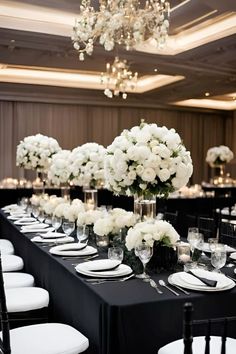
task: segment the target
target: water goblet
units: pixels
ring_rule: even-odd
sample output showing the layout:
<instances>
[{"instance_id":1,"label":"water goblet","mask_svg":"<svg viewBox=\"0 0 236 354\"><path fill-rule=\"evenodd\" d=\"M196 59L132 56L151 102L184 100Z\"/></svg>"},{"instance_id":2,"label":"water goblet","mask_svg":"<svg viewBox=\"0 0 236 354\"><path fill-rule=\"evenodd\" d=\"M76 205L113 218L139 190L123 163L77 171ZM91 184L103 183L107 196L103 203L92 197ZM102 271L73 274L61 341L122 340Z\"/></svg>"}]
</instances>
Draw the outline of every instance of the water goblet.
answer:
<instances>
[{"instance_id":1,"label":"water goblet","mask_svg":"<svg viewBox=\"0 0 236 354\"><path fill-rule=\"evenodd\" d=\"M62 218L55 216L53 216L52 219L52 226L54 227L55 231L56 232L60 227L62 223Z\"/></svg>"},{"instance_id":2,"label":"water goblet","mask_svg":"<svg viewBox=\"0 0 236 354\"><path fill-rule=\"evenodd\" d=\"M32 213L35 218L37 218L40 212L38 207L37 206L33 206L32 209Z\"/></svg>"},{"instance_id":3,"label":"water goblet","mask_svg":"<svg viewBox=\"0 0 236 354\"><path fill-rule=\"evenodd\" d=\"M210 251L214 251L215 248L218 243L218 239L216 238L209 238L208 241Z\"/></svg>"},{"instance_id":4,"label":"water goblet","mask_svg":"<svg viewBox=\"0 0 236 354\"><path fill-rule=\"evenodd\" d=\"M187 239L190 245L191 251L193 255L194 249L196 247L199 231L199 229L195 227L190 227L192 228L188 228L188 234Z\"/></svg>"},{"instance_id":5,"label":"water goblet","mask_svg":"<svg viewBox=\"0 0 236 354\"><path fill-rule=\"evenodd\" d=\"M79 243L86 242L88 241L89 235L89 227L86 225L78 225L77 228L77 233L76 231L78 241Z\"/></svg>"},{"instance_id":6,"label":"water goblet","mask_svg":"<svg viewBox=\"0 0 236 354\"><path fill-rule=\"evenodd\" d=\"M75 229L75 223L70 221L64 221L62 224L62 228L64 232L67 236L70 236L71 234Z\"/></svg>"},{"instance_id":7,"label":"water goblet","mask_svg":"<svg viewBox=\"0 0 236 354\"><path fill-rule=\"evenodd\" d=\"M108 248L108 258L112 260L119 260L121 262L123 261L124 253L122 248L120 247L112 247Z\"/></svg>"},{"instance_id":8,"label":"water goblet","mask_svg":"<svg viewBox=\"0 0 236 354\"><path fill-rule=\"evenodd\" d=\"M217 244L215 247L215 248L211 253L211 263L215 269L214 270L214 271L219 273L221 268L226 264L227 255L226 252L225 245L221 244Z\"/></svg>"},{"instance_id":9,"label":"water goblet","mask_svg":"<svg viewBox=\"0 0 236 354\"><path fill-rule=\"evenodd\" d=\"M138 276L139 277L144 279L148 277L146 273L146 266L147 264L150 260L153 254L153 248L144 242L139 245L135 247L135 251L139 258L142 263L143 267L143 273Z\"/></svg>"}]
</instances>

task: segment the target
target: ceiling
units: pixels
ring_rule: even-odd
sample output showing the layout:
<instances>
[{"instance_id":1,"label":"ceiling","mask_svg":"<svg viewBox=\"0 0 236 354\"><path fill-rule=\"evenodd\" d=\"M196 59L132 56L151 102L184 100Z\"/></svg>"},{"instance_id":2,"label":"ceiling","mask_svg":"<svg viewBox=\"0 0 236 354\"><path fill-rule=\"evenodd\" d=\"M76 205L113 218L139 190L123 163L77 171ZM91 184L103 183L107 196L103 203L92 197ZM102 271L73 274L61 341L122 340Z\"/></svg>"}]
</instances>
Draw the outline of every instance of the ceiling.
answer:
<instances>
[{"instance_id":1,"label":"ceiling","mask_svg":"<svg viewBox=\"0 0 236 354\"><path fill-rule=\"evenodd\" d=\"M72 45L70 37L73 24L72 20L79 11L80 0L28 0L14 1L0 1L0 64L0 79L1 97L6 92L21 90L26 92L30 90L34 83L34 91L56 92L60 93L95 97L110 103L111 99L104 96L101 88L97 86L91 90L85 85L77 85L66 84L68 74L72 72L75 74L88 72L98 77L105 68L107 62L112 62L115 55L127 59L131 66L131 70L139 73L139 78L150 76L162 75L158 80L166 75L173 78L164 83L143 93L129 93L126 102L135 103L142 97L142 102L154 105L175 105L199 107L226 110L236 110L236 0L230 0L170 0L171 9L169 40L165 49L161 52L155 49L150 42L134 51L127 52L121 49L117 49L111 52L104 51L102 47L97 45L92 56L86 58L84 62L79 61L78 56ZM26 70L46 70L46 74L52 71L66 74L61 82L51 79L45 82L34 79L14 79L14 75L21 66ZM116 102L122 98L115 98ZM50 15L51 19L46 17Z\"/></svg>"}]
</instances>

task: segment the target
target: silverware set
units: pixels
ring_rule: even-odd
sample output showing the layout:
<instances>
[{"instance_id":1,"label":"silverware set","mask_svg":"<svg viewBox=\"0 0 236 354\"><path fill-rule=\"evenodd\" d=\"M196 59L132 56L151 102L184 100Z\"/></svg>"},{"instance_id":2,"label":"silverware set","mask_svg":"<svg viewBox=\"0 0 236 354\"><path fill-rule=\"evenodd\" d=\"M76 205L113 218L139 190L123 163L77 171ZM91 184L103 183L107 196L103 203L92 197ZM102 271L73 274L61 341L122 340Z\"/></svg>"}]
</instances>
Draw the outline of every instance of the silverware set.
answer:
<instances>
[{"instance_id":1,"label":"silverware set","mask_svg":"<svg viewBox=\"0 0 236 354\"><path fill-rule=\"evenodd\" d=\"M132 274L130 275L125 277L119 278L106 278L108 279L102 278L95 278L85 279L85 282L92 284L90 285L95 285L100 284L114 282L124 282L134 277L134 274Z\"/></svg>"}]
</instances>

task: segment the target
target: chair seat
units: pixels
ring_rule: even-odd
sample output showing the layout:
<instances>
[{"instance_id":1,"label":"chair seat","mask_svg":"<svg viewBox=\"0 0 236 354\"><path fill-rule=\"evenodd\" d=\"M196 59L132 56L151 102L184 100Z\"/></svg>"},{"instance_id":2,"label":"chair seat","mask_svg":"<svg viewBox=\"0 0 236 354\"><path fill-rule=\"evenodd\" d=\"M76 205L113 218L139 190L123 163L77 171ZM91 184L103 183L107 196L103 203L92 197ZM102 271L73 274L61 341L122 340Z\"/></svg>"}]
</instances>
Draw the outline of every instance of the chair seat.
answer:
<instances>
[{"instance_id":1,"label":"chair seat","mask_svg":"<svg viewBox=\"0 0 236 354\"><path fill-rule=\"evenodd\" d=\"M88 348L89 343L87 338L74 328L67 325L56 323L47 323L43 324L26 326L14 329L10 331L11 347L11 354L78 354L84 351Z\"/></svg>"},{"instance_id":2,"label":"chair seat","mask_svg":"<svg viewBox=\"0 0 236 354\"><path fill-rule=\"evenodd\" d=\"M159 349L158 354L183 354L184 352L184 348L183 339L181 339L170 343ZM194 337L193 340L193 344L192 346L193 350L193 354L204 354L205 346L205 338L204 336L200 336L198 337ZM221 354L221 337L215 336L211 336L210 347L210 353L215 354ZM226 345L226 353L229 354L235 354L236 352L236 339L231 338L227 338Z\"/></svg>"},{"instance_id":3,"label":"chair seat","mask_svg":"<svg viewBox=\"0 0 236 354\"><path fill-rule=\"evenodd\" d=\"M0 239L0 250L2 255L13 255L14 253L14 247L12 243L9 240L5 239Z\"/></svg>"},{"instance_id":4,"label":"chair seat","mask_svg":"<svg viewBox=\"0 0 236 354\"><path fill-rule=\"evenodd\" d=\"M49 294L47 290L41 288L33 287L23 287L21 288L11 288L5 290L6 296L6 302L7 308L9 313L16 312L21 312L34 310L41 309L48 306L49 302Z\"/></svg>"},{"instance_id":5,"label":"chair seat","mask_svg":"<svg viewBox=\"0 0 236 354\"><path fill-rule=\"evenodd\" d=\"M9 288L28 287L33 287L34 285L34 277L30 274L18 272L5 272L7 273L3 273L4 285L5 289Z\"/></svg>"},{"instance_id":6,"label":"chair seat","mask_svg":"<svg viewBox=\"0 0 236 354\"><path fill-rule=\"evenodd\" d=\"M7 272L14 271L22 270L24 265L23 260L21 257L13 255L2 255L2 268L3 272Z\"/></svg>"}]
</instances>

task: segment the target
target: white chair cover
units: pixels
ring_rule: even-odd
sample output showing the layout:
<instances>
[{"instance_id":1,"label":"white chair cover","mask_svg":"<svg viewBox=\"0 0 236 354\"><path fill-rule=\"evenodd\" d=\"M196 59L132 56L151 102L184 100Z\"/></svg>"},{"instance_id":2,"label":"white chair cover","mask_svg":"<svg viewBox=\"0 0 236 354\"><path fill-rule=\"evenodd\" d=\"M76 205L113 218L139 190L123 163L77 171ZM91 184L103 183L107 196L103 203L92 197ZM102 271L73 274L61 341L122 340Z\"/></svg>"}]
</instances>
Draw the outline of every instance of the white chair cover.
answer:
<instances>
[{"instance_id":1,"label":"white chair cover","mask_svg":"<svg viewBox=\"0 0 236 354\"><path fill-rule=\"evenodd\" d=\"M13 255L3 255L1 256L2 260L2 268L3 272L7 272L14 271L22 270L24 265L23 260L21 257Z\"/></svg>"},{"instance_id":2,"label":"white chair cover","mask_svg":"<svg viewBox=\"0 0 236 354\"><path fill-rule=\"evenodd\" d=\"M0 239L0 250L2 255L6 254L9 255L13 255L14 253L14 247L13 245L9 240L5 239Z\"/></svg>"},{"instance_id":3,"label":"white chair cover","mask_svg":"<svg viewBox=\"0 0 236 354\"><path fill-rule=\"evenodd\" d=\"M184 352L184 348L183 339L181 339L170 343L159 349L158 354L183 354ZM205 348L205 338L204 336L200 336L198 337L194 337L193 340L193 344L192 346L193 350L193 354L204 354ZM210 345L210 353L213 354L221 354L221 337L215 336L211 336ZM226 345L226 353L229 354L235 354L236 352L236 339L231 338L227 338Z\"/></svg>"},{"instance_id":4,"label":"white chair cover","mask_svg":"<svg viewBox=\"0 0 236 354\"><path fill-rule=\"evenodd\" d=\"M45 323L47 324L42 324L22 327L11 330L10 333L11 344L12 354L77 354L81 353L87 349L89 345L88 339L78 331L72 327L67 325L56 323Z\"/></svg>"},{"instance_id":5,"label":"white chair cover","mask_svg":"<svg viewBox=\"0 0 236 354\"><path fill-rule=\"evenodd\" d=\"M7 273L3 273L4 285L5 289L9 288L28 287L33 287L34 285L34 277L30 274L18 272L5 272Z\"/></svg>"},{"instance_id":6,"label":"white chair cover","mask_svg":"<svg viewBox=\"0 0 236 354\"><path fill-rule=\"evenodd\" d=\"M7 308L9 313L14 312L21 312L40 309L48 306L49 302L49 294L47 290L41 288L33 287L24 287L20 288L15 288L5 289L6 298L6 302Z\"/></svg>"}]
</instances>

